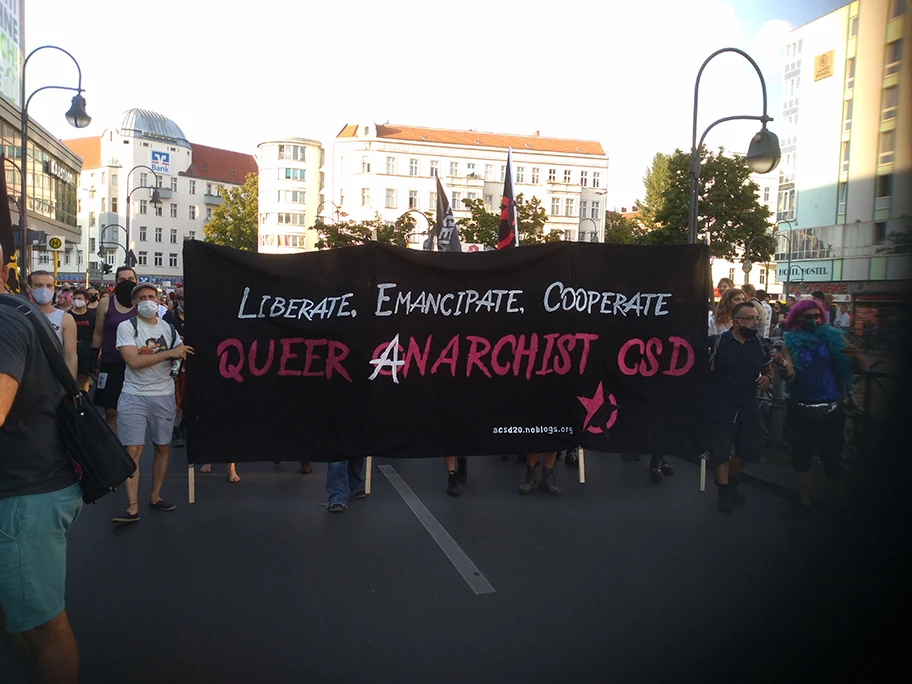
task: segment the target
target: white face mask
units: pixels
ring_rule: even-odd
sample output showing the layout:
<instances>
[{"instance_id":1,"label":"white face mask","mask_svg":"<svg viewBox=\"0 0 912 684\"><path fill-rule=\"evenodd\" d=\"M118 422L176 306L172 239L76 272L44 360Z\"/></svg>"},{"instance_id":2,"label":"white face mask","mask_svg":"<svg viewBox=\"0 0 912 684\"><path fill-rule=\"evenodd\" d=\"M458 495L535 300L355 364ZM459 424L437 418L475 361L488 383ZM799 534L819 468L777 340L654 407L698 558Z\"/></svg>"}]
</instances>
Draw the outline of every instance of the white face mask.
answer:
<instances>
[{"instance_id":1,"label":"white face mask","mask_svg":"<svg viewBox=\"0 0 912 684\"><path fill-rule=\"evenodd\" d=\"M139 315L144 318L153 318L158 312L158 306L155 302L149 301L142 301L137 306L137 310Z\"/></svg>"},{"instance_id":2,"label":"white face mask","mask_svg":"<svg viewBox=\"0 0 912 684\"><path fill-rule=\"evenodd\" d=\"M30 291L36 303L43 306L49 304L52 300L54 296L54 292L52 289L40 287L42 288L34 288Z\"/></svg>"},{"instance_id":3,"label":"white face mask","mask_svg":"<svg viewBox=\"0 0 912 684\"><path fill-rule=\"evenodd\" d=\"M86 302L82 299L75 299L74 298L73 303L74 308L79 309L83 308L86 306Z\"/></svg>"}]
</instances>

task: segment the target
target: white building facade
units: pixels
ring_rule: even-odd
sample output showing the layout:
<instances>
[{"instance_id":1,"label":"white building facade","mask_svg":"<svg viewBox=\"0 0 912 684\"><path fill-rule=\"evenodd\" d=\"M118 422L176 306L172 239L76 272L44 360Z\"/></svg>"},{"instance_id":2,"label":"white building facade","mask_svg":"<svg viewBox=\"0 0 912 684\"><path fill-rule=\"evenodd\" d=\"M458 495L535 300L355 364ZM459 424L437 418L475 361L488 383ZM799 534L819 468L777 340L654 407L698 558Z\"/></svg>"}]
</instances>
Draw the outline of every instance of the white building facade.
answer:
<instances>
[{"instance_id":1,"label":"white building facade","mask_svg":"<svg viewBox=\"0 0 912 684\"><path fill-rule=\"evenodd\" d=\"M259 237L258 248L260 252L281 254L315 249L319 235L313 228L323 197L324 170L324 149L318 141L301 138L287 138L280 140L263 142L258 147L258 158L259 168L258 227Z\"/></svg>"},{"instance_id":2,"label":"white building facade","mask_svg":"<svg viewBox=\"0 0 912 684\"><path fill-rule=\"evenodd\" d=\"M864 334L866 324L883 329L895 328L912 280L912 54L907 39L912 33L912 17L908 0L858 0L790 32L784 76L782 151L778 212L780 233L791 240L793 292L802 296L819 289L848 304L854 316L856 334ZM780 278L784 279L789 242L781 236L778 250Z\"/></svg>"},{"instance_id":3,"label":"white building facade","mask_svg":"<svg viewBox=\"0 0 912 684\"><path fill-rule=\"evenodd\" d=\"M368 123L347 124L340 132L333 145L333 175L320 215L330 220L338 210L357 222L372 219L378 214L385 221L392 222L409 210L435 213L437 198L436 176L440 178L457 220L470 215L463 202L468 199L482 200L488 211L498 213L502 195L508 148L512 148L514 194L527 200L536 197L548 215L545 231L560 231L566 240L603 238L608 157L598 142L527 136L487 133ZM410 241L415 247L423 242L428 226L417 216L416 233Z\"/></svg>"},{"instance_id":4,"label":"white building facade","mask_svg":"<svg viewBox=\"0 0 912 684\"><path fill-rule=\"evenodd\" d=\"M176 123L159 114L141 108L125 111L118 125L108 129L100 136L62 141L84 160L77 196L77 220L80 227L84 251L89 255L88 276L92 281L113 280L113 269L126 262L129 250L136 256L136 271L141 280L169 287L183 279L182 247L185 240L204 239L203 226L223 200L219 192L244 184L247 175L257 171L255 159L250 155L190 143ZM152 188L157 188L161 204L152 204ZM102 261L113 267L111 273L103 275Z\"/></svg>"}]
</instances>

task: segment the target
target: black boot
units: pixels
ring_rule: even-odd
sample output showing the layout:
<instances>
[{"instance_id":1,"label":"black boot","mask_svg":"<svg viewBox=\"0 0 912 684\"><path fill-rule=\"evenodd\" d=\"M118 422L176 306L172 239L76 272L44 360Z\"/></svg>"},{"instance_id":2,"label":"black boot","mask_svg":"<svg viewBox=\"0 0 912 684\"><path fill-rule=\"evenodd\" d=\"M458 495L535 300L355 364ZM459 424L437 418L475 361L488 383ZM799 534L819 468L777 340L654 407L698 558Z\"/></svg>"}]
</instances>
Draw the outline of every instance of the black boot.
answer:
<instances>
[{"instance_id":1,"label":"black boot","mask_svg":"<svg viewBox=\"0 0 912 684\"><path fill-rule=\"evenodd\" d=\"M717 485L718 491L717 510L724 513L731 513L733 510L730 499L730 492L729 485Z\"/></svg>"},{"instance_id":2,"label":"black boot","mask_svg":"<svg viewBox=\"0 0 912 684\"><path fill-rule=\"evenodd\" d=\"M520 493L525 495L531 493L537 483L535 466L527 466L525 478L519 489Z\"/></svg>"},{"instance_id":3,"label":"black boot","mask_svg":"<svg viewBox=\"0 0 912 684\"><path fill-rule=\"evenodd\" d=\"M730 476L729 479L730 500L737 505L744 505L746 501L739 489L739 482L737 478Z\"/></svg>"},{"instance_id":4,"label":"black boot","mask_svg":"<svg viewBox=\"0 0 912 684\"><path fill-rule=\"evenodd\" d=\"M448 483L446 493L451 496L459 496L459 487L456 472L454 471L450 471L448 477Z\"/></svg>"},{"instance_id":5,"label":"black boot","mask_svg":"<svg viewBox=\"0 0 912 684\"><path fill-rule=\"evenodd\" d=\"M555 495L562 495L562 490L556 485L556 481L553 468L547 468L543 466L542 475L539 485L539 490Z\"/></svg>"},{"instance_id":6,"label":"black boot","mask_svg":"<svg viewBox=\"0 0 912 684\"><path fill-rule=\"evenodd\" d=\"M467 479L467 457L457 457L457 463L456 478L459 483L465 483Z\"/></svg>"}]
</instances>

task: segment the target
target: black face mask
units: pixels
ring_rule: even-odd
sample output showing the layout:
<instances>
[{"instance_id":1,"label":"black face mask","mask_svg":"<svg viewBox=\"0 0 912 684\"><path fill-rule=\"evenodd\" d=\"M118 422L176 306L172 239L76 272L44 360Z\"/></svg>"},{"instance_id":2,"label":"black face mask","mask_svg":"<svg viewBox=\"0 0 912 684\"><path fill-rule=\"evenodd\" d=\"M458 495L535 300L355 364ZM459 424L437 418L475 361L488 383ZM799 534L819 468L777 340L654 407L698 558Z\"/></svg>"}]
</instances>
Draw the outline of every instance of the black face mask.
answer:
<instances>
[{"instance_id":1,"label":"black face mask","mask_svg":"<svg viewBox=\"0 0 912 684\"><path fill-rule=\"evenodd\" d=\"M133 304L132 297L132 291L136 284L131 281L122 281L114 287L114 292L117 302L122 306L132 308Z\"/></svg>"},{"instance_id":2,"label":"black face mask","mask_svg":"<svg viewBox=\"0 0 912 684\"><path fill-rule=\"evenodd\" d=\"M754 337L758 334L758 329L750 328L743 326L740 329L741 333L745 338L749 339Z\"/></svg>"},{"instance_id":3,"label":"black face mask","mask_svg":"<svg viewBox=\"0 0 912 684\"><path fill-rule=\"evenodd\" d=\"M97 294L90 294L89 297L90 302L94 302L98 301L99 297Z\"/></svg>"}]
</instances>

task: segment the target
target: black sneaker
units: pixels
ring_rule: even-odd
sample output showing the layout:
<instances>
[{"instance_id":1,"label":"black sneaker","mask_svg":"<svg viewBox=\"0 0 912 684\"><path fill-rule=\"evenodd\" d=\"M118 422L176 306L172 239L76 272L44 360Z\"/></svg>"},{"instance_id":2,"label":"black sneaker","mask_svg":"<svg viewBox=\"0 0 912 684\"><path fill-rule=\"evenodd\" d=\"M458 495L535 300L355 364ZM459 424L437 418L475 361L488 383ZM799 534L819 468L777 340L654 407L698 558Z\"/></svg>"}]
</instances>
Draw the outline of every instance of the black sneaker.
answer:
<instances>
[{"instance_id":1,"label":"black sneaker","mask_svg":"<svg viewBox=\"0 0 912 684\"><path fill-rule=\"evenodd\" d=\"M724 513L729 513L733 512L729 494L730 494L728 485L718 485L718 490L717 511Z\"/></svg>"},{"instance_id":2,"label":"black sneaker","mask_svg":"<svg viewBox=\"0 0 912 684\"><path fill-rule=\"evenodd\" d=\"M334 503L327 506L327 511L331 513L340 513L345 511L345 505L338 503Z\"/></svg>"},{"instance_id":3,"label":"black sneaker","mask_svg":"<svg viewBox=\"0 0 912 684\"><path fill-rule=\"evenodd\" d=\"M351 498L359 500L367 498L368 494L365 490L357 490L351 493Z\"/></svg>"},{"instance_id":4,"label":"black sneaker","mask_svg":"<svg viewBox=\"0 0 912 684\"><path fill-rule=\"evenodd\" d=\"M448 483L446 491L447 495L454 496L459 496L459 488L457 476L455 472L450 472L448 476Z\"/></svg>"},{"instance_id":5,"label":"black sneaker","mask_svg":"<svg viewBox=\"0 0 912 684\"><path fill-rule=\"evenodd\" d=\"M163 499L158 500L160 501L154 503L150 502L149 507L155 510L166 512L170 512L176 510L176 505L167 501Z\"/></svg>"},{"instance_id":6,"label":"black sneaker","mask_svg":"<svg viewBox=\"0 0 912 684\"><path fill-rule=\"evenodd\" d=\"M737 505L744 505L746 502L745 498L739 489L739 481L731 476L729 479L729 493L731 502Z\"/></svg>"},{"instance_id":7,"label":"black sneaker","mask_svg":"<svg viewBox=\"0 0 912 684\"><path fill-rule=\"evenodd\" d=\"M812 515L813 509L809 506L807 506L799 502L794 504L792 507L781 512L780 516L784 519L804 519L809 517Z\"/></svg>"},{"instance_id":8,"label":"black sneaker","mask_svg":"<svg viewBox=\"0 0 912 684\"><path fill-rule=\"evenodd\" d=\"M661 459L652 459L650 463L649 474L652 480L657 482L663 480L664 474L661 465Z\"/></svg>"},{"instance_id":9,"label":"black sneaker","mask_svg":"<svg viewBox=\"0 0 912 684\"><path fill-rule=\"evenodd\" d=\"M664 476L674 476L675 472L673 467L663 458L660 457L659 462L662 472Z\"/></svg>"},{"instance_id":10,"label":"black sneaker","mask_svg":"<svg viewBox=\"0 0 912 684\"><path fill-rule=\"evenodd\" d=\"M537 484L535 468L527 465L525 478L523 482L519 487L519 492L524 495L531 493Z\"/></svg>"},{"instance_id":11,"label":"black sneaker","mask_svg":"<svg viewBox=\"0 0 912 684\"><path fill-rule=\"evenodd\" d=\"M540 490L554 495L562 495L562 490L556 485L556 481L553 468L545 468L543 467L541 480L540 480L538 485Z\"/></svg>"},{"instance_id":12,"label":"black sneaker","mask_svg":"<svg viewBox=\"0 0 912 684\"><path fill-rule=\"evenodd\" d=\"M111 523L131 523L140 521L141 517L139 513L132 514L125 510L120 514L111 518Z\"/></svg>"},{"instance_id":13,"label":"black sneaker","mask_svg":"<svg viewBox=\"0 0 912 684\"><path fill-rule=\"evenodd\" d=\"M467 479L467 457L459 457L457 460L456 478L459 483L465 483Z\"/></svg>"}]
</instances>

